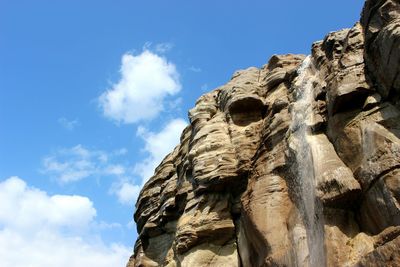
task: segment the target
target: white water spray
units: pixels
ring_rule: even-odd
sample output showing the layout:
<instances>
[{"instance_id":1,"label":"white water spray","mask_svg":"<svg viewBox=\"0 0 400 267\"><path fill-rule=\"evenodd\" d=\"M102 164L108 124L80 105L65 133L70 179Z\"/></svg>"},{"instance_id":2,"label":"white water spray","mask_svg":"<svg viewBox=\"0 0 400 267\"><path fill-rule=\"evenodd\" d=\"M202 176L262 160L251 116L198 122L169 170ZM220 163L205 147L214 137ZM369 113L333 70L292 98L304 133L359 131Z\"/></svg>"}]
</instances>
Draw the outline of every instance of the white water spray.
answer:
<instances>
[{"instance_id":1,"label":"white water spray","mask_svg":"<svg viewBox=\"0 0 400 267\"><path fill-rule=\"evenodd\" d=\"M313 120L313 111L312 107L313 99L313 80L314 67L309 55L303 62L298 71L298 76L295 81L294 86L294 94L295 100L292 110L291 139L294 144L296 153L296 160L298 165L296 181L296 193L299 201L298 205L307 232L308 258L309 266L316 267L325 266L324 234L322 206L316 197L316 185L313 162L310 145L307 138L310 134L310 125Z\"/></svg>"}]
</instances>

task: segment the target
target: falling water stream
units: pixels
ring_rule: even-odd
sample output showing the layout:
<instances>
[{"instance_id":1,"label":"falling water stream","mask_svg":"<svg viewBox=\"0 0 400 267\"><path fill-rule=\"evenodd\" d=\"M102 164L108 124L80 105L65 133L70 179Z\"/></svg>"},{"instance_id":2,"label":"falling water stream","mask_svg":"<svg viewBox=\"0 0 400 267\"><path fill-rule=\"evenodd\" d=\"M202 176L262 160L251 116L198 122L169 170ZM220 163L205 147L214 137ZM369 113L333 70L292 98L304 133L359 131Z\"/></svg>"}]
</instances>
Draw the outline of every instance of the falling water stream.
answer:
<instances>
[{"instance_id":1,"label":"falling water stream","mask_svg":"<svg viewBox=\"0 0 400 267\"><path fill-rule=\"evenodd\" d=\"M312 108L313 96L314 68L309 55L303 62L298 71L298 76L295 81L294 90L295 101L292 110L292 122L291 127L292 135L292 139L295 145L297 166L298 165L296 180L297 194L299 201L298 206L306 229L308 250L308 260L309 266L316 267L325 266L324 235L322 208L321 204L317 198L315 193L316 185L313 162L310 145L307 137L310 135L309 126L313 119L313 112Z\"/></svg>"}]
</instances>

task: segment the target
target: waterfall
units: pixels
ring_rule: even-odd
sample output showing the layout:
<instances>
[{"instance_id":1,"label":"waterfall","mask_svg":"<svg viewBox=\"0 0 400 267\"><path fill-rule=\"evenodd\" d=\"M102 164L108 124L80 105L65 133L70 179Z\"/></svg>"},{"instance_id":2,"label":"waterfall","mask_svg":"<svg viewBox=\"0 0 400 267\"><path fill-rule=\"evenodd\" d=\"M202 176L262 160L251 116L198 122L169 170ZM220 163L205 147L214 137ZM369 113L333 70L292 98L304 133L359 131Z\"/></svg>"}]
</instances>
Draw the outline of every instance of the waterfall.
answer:
<instances>
[{"instance_id":1,"label":"waterfall","mask_svg":"<svg viewBox=\"0 0 400 267\"><path fill-rule=\"evenodd\" d=\"M307 138L310 134L310 126L313 120L313 108L312 110L313 97L314 67L309 55L303 62L297 71L298 75L294 84L294 95L295 101L293 104L291 114L292 118L291 131L291 142L294 144L297 164L297 174L295 180L296 193L299 202L298 205L306 230L308 251L308 262L309 266L316 267L325 266L324 235L324 230L322 209L322 205L316 197L316 185L313 161L311 152L310 143Z\"/></svg>"}]
</instances>

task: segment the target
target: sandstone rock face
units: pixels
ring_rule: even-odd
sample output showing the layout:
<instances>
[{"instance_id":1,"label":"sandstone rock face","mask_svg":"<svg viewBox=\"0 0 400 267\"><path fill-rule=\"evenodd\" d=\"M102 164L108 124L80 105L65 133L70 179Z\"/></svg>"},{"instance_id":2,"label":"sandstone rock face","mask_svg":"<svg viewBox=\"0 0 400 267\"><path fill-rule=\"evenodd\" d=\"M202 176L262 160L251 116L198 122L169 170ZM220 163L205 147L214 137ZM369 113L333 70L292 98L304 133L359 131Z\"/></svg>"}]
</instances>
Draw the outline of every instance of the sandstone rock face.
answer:
<instances>
[{"instance_id":1,"label":"sandstone rock face","mask_svg":"<svg viewBox=\"0 0 400 267\"><path fill-rule=\"evenodd\" d=\"M400 2L396 0L367 0L360 21L351 28L328 34L324 40L313 44L311 55L274 55L263 68L251 68L236 72L228 83L201 97L189 113L190 125L183 131L180 144L164 159L141 191L134 216L139 234L133 254L127 266L310 266L400 266L400 34Z\"/></svg>"}]
</instances>

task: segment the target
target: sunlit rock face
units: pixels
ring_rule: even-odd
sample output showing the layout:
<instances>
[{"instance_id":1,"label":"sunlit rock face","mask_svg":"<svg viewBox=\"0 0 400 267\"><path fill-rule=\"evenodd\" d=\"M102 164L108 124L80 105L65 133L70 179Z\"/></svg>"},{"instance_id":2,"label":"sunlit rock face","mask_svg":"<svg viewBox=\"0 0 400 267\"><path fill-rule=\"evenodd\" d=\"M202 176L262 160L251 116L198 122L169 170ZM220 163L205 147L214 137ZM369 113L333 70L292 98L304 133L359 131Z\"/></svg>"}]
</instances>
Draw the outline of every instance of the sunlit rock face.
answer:
<instances>
[{"instance_id":1,"label":"sunlit rock face","mask_svg":"<svg viewBox=\"0 0 400 267\"><path fill-rule=\"evenodd\" d=\"M139 234L129 266L393 266L400 266L400 8L400 1L371 1L366 2L360 23L351 28L328 34L323 41L313 43L310 57L299 55L275 55L261 68L251 68L236 72L228 83L201 97L189 113L190 125L183 131L180 143L161 163L142 190L136 205L135 218Z\"/></svg>"}]
</instances>

